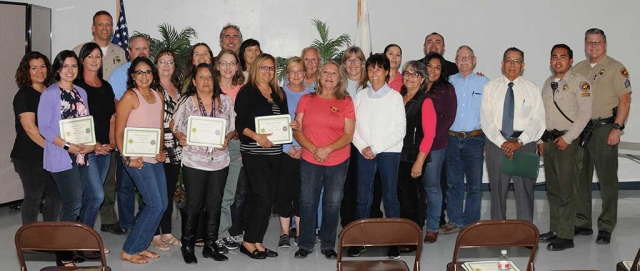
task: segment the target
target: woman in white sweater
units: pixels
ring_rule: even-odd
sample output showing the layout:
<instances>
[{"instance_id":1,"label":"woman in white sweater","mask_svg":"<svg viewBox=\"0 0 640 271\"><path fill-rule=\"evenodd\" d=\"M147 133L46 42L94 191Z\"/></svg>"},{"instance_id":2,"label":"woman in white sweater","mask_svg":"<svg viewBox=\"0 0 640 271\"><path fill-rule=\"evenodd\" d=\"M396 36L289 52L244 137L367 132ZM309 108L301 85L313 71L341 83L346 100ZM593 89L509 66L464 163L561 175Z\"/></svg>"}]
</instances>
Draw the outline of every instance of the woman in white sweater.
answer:
<instances>
[{"instance_id":1,"label":"woman in white sweater","mask_svg":"<svg viewBox=\"0 0 640 271\"><path fill-rule=\"evenodd\" d=\"M389 77L390 64L388 58L382 54L374 54L366 62L366 68L370 87L360 91L355 95L354 102L356 113L356 126L353 143L359 151L358 158L358 178L357 219L369 218L370 209L373 196L373 182L376 170L379 170L382 182L383 198L385 213L388 218L399 218L399 204L397 196L397 185L399 158L406 130L406 124L405 111L402 96L396 91L390 88L386 83ZM351 256L359 256L361 247L354 247L347 252ZM388 256L394 258L399 257L399 253L395 247L389 251Z\"/></svg>"}]
</instances>

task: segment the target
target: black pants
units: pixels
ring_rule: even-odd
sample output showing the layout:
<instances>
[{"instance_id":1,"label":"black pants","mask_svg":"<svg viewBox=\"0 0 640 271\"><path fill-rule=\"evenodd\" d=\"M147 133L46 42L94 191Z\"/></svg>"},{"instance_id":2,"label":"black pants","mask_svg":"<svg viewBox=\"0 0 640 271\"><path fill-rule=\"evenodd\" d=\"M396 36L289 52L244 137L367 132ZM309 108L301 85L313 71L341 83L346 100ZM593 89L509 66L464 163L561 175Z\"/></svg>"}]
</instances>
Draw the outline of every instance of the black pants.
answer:
<instances>
[{"instance_id":1,"label":"black pants","mask_svg":"<svg viewBox=\"0 0 640 271\"><path fill-rule=\"evenodd\" d=\"M198 216L202 217L203 209L205 214L205 235L204 237L207 242L215 242L217 239L220 219L221 205L228 172L228 166L221 170L211 171L206 171L192 168L185 166L183 168L186 199L185 212L191 216ZM192 235L192 232L187 235Z\"/></svg>"},{"instance_id":2,"label":"black pants","mask_svg":"<svg viewBox=\"0 0 640 271\"><path fill-rule=\"evenodd\" d=\"M174 200L174 194L176 189L176 185L181 167L180 164L173 164L163 163L167 185L168 203L167 208L161 219L158 230L156 231L156 235L163 234L167 234L172 233L171 222L171 217L173 210Z\"/></svg>"},{"instance_id":3,"label":"black pants","mask_svg":"<svg viewBox=\"0 0 640 271\"><path fill-rule=\"evenodd\" d=\"M300 183L301 179L300 170L300 160L293 158L284 152L281 156L281 167L277 193L274 205L274 212L281 217L288 218L292 216L292 215L300 217Z\"/></svg>"},{"instance_id":4,"label":"black pants","mask_svg":"<svg viewBox=\"0 0 640 271\"><path fill-rule=\"evenodd\" d=\"M358 149L351 143L351 158L349 162L346 179L345 180L343 194L343 198L341 202L340 213L340 218L341 224L343 228L356 219L357 193L357 184L358 176L357 161Z\"/></svg>"},{"instance_id":5,"label":"black pants","mask_svg":"<svg viewBox=\"0 0 640 271\"><path fill-rule=\"evenodd\" d=\"M240 170L237 183L234 203L230 206L231 213L232 224L228 231L231 236L242 235L245 231L248 220L248 216L250 212L251 208L250 199L251 189L249 185L246 173L243 166Z\"/></svg>"},{"instance_id":6,"label":"black pants","mask_svg":"<svg viewBox=\"0 0 640 271\"><path fill-rule=\"evenodd\" d=\"M281 155L259 155L242 152L242 157L249 184L251 187L251 208L248 219L248 223L245 230L244 241L248 243L262 243L267 230L270 216L276 194L281 163Z\"/></svg>"},{"instance_id":7,"label":"black pants","mask_svg":"<svg viewBox=\"0 0 640 271\"><path fill-rule=\"evenodd\" d=\"M413 166L413 163L405 162L400 162L398 174L398 197L400 205L400 217L409 219L417 223L421 228L424 226L426 210L426 192L424 189L422 182L422 176L416 179L411 177L411 170ZM423 173L424 175L424 168Z\"/></svg>"},{"instance_id":8,"label":"black pants","mask_svg":"<svg viewBox=\"0 0 640 271\"><path fill-rule=\"evenodd\" d=\"M43 169L43 165L42 160L32 161L17 159L13 159L14 169L18 173L22 183L24 194L24 198L21 209L22 221L22 226L37 221L40 208L40 203L44 198L43 221L58 221L61 209L62 203L57 186L49 173Z\"/></svg>"}]
</instances>

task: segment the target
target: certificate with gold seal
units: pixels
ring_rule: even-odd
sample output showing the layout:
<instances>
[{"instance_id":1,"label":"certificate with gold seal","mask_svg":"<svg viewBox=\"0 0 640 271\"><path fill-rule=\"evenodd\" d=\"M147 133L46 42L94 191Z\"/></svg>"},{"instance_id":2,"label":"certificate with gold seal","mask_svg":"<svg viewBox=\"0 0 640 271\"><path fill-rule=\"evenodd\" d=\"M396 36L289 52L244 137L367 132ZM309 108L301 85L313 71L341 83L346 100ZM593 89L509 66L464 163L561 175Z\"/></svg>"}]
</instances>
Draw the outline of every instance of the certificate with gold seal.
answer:
<instances>
[{"instance_id":1,"label":"certificate with gold seal","mask_svg":"<svg viewBox=\"0 0 640 271\"><path fill-rule=\"evenodd\" d=\"M267 137L273 144L283 144L292 143L293 139L292 130L290 126L291 120L291 116L288 114L283 114L281 115L275 115L269 116L255 117L255 121L256 133L263 134L267 134L272 133Z\"/></svg>"},{"instance_id":2,"label":"certificate with gold seal","mask_svg":"<svg viewBox=\"0 0 640 271\"><path fill-rule=\"evenodd\" d=\"M75 144L94 145L96 144L94 124L94 120L92 116L84 116L86 117L81 117L69 119L64 119L59 121L60 137L66 141Z\"/></svg>"},{"instance_id":3,"label":"certificate with gold seal","mask_svg":"<svg viewBox=\"0 0 640 271\"><path fill-rule=\"evenodd\" d=\"M148 128L126 127L124 132L123 147L123 155L133 157L154 157L160 152L160 138L162 134L161 129L157 128Z\"/></svg>"},{"instance_id":4,"label":"certificate with gold seal","mask_svg":"<svg viewBox=\"0 0 640 271\"><path fill-rule=\"evenodd\" d=\"M188 120L186 137L187 136L187 145L214 147L222 147L224 144L226 132L226 119L200 116L190 116Z\"/></svg>"}]
</instances>

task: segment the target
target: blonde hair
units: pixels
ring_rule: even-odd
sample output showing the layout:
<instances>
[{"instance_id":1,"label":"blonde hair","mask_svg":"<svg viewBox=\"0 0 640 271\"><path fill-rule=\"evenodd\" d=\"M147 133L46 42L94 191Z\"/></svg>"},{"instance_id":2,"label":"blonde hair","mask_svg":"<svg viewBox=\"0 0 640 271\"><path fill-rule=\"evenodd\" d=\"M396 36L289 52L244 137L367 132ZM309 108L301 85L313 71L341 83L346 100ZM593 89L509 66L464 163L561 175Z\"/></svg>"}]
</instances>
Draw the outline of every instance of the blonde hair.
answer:
<instances>
[{"instance_id":1,"label":"blonde hair","mask_svg":"<svg viewBox=\"0 0 640 271\"><path fill-rule=\"evenodd\" d=\"M323 86L321 81L322 73L322 69L327 65L335 65L338 70L339 78L338 84L336 85L336 89L334 94L337 100L342 100L349 95L347 91L347 77L346 70L340 68L340 65L336 62L331 60L324 63L319 69L319 75L316 81L316 90L312 94L313 96L318 95L322 93Z\"/></svg>"}]
</instances>

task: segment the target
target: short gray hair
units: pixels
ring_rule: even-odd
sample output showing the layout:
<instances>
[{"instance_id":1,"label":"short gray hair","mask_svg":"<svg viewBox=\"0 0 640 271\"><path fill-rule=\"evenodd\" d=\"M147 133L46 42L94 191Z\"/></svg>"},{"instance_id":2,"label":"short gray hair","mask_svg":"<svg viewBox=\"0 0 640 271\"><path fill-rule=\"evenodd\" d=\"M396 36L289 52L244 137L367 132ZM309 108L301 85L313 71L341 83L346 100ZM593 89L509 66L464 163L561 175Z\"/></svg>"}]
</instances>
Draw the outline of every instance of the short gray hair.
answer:
<instances>
[{"instance_id":1,"label":"short gray hair","mask_svg":"<svg viewBox=\"0 0 640 271\"><path fill-rule=\"evenodd\" d=\"M226 25L225 25L220 32L219 39L222 40L223 38L223 32L227 29L232 28L236 29L239 35L241 43L243 40L243 38L242 33L239 27L239 26L230 23Z\"/></svg>"},{"instance_id":2,"label":"short gray hair","mask_svg":"<svg viewBox=\"0 0 640 271\"><path fill-rule=\"evenodd\" d=\"M471 50L472 56L475 56L474 50L469 46L467 45L463 45L461 46L457 49L456 53L460 51L460 50L465 48L469 50L470 52Z\"/></svg>"},{"instance_id":3,"label":"short gray hair","mask_svg":"<svg viewBox=\"0 0 640 271\"><path fill-rule=\"evenodd\" d=\"M143 38L144 39L149 43L149 41L148 36L147 36L143 34L137 33L139 34L135 34L129 38L127 46L128 49L131 49L131 45L133 41L139 38Z\"/></svg>"},{"instance_id":4,"label":"short gray hair","mask_svg":"<svg viewBox=\"0 0 640 271\"><path fill-rule=\"evenodd\" d=\"M591 34L597 34L602 36L603 37L603 41L605 42L607 41L606 36L603 30L602 30L598 28L589 28L585 33L585 41L587 40L587 36Z\"/></svg>"}]
</instances>

